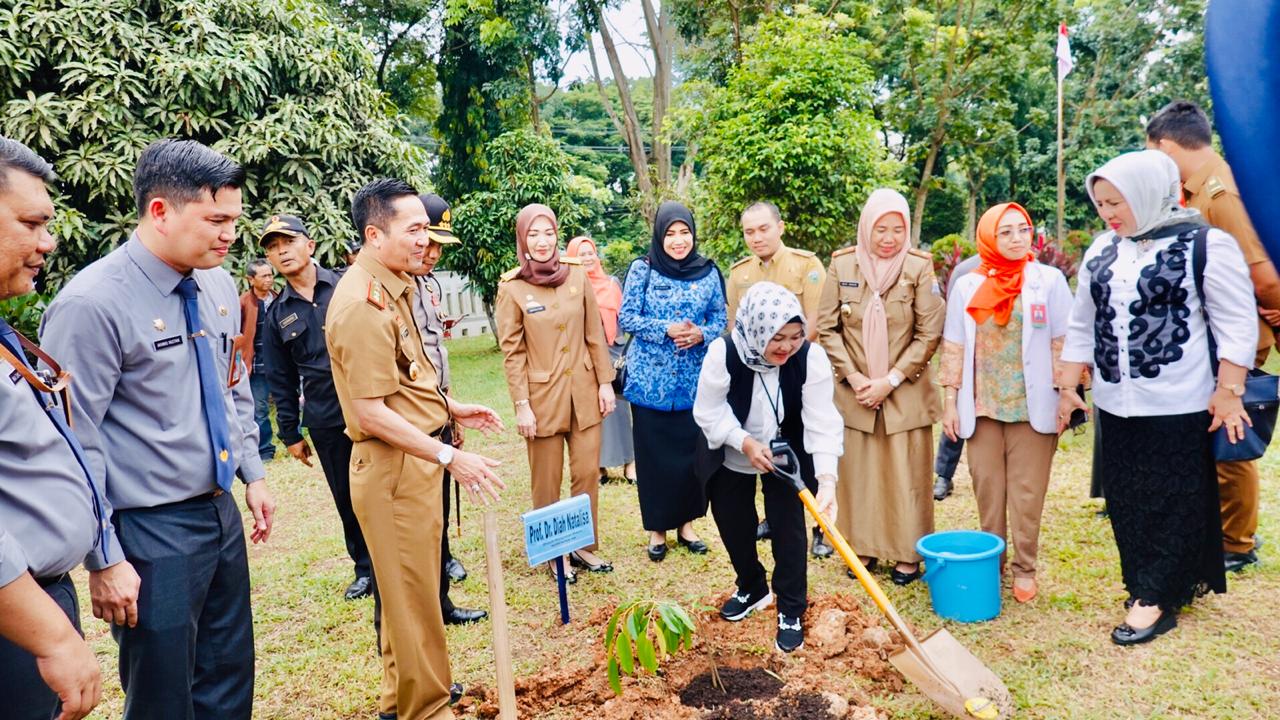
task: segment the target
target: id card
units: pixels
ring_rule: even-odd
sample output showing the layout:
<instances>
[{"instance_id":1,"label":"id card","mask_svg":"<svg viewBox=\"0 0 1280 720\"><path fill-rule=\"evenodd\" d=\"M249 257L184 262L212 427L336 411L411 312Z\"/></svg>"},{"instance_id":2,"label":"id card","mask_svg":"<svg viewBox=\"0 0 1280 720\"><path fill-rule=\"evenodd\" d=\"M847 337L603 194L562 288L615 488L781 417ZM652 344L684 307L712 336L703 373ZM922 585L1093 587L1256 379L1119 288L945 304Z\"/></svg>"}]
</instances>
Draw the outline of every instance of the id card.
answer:
<instances>
[{"instance_id":1,"label":"id card","mask_svg":"<svg viewBox=\"0 0 1280 720\"><path fill-rule=\"evenodd\" d=\"M1047 309L1045 304L1041 303L1033 303L1031 306L1031 320L1033 328L1043 328L1047 326Z\"/></svg>"}]
</instances>

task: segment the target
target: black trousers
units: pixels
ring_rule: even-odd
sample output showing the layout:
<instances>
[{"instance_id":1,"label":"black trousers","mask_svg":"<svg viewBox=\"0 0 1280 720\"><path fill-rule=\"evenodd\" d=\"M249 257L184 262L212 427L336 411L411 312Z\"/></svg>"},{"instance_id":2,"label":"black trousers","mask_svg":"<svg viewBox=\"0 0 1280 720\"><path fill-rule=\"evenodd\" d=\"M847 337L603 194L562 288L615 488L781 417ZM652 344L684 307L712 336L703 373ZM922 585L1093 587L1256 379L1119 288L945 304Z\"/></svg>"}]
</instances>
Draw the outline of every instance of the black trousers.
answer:
<instances>
[{"instance_id":1,"label":"black trousers","mask_svg":"<svg viewBox=\"0 0 1280 720\"><path fill-rule=\"evenodd\" d=\"M255 656L249 589L250 584L242 516L231 494L224 493L156 507L117 511L113 519L125 556L141 577L137 627L111 626L119 646L119 676L126 695L124 714L126 720L164 719L169 720L248 720L252 714Z\"/></svg>"},{"instance_id":2,"label":"black trousers","mask_svg":"<svg viewBox=\"0 0 1280 720\"><path fill-rule=\"evenodd\" d=\"M963 452L965 440L959 437L954 442L944 433L940 437L935 460L934 474L948 480L952 480Z\"/></svg>"},{"instance_id":3,"label":"black trousers","mask_svg":"<svg viewBox=\"0 0 1280 720\"><path fill-rule=\"evenodd\" d=\"M310 428L310 434L314 448L331 491L341 522L348 554L354 563L356 577L371 576L371 562L368 549L352 506L350 486L350 460L352 452L352 442L342 427L334 428Z\"/></svg>"},{"instance_id":4,"label":"black trousers","mask_svg":"<svg viewBox=\"0 0 1280 720\"><path fill-rule=\"evenodd\" d=\"M770 525L774 569L772 585L780 613L789 616L801 616L807 607L807 540L803 505L793 487L769 475L760 476L764 502L765 516ZM758 591L768 587L766 572L757 555L755 497L757 476L735 472L722 466L708 482L707 492L712 514L736 574L736 583L740 592Z\"/></svg>"},{"instance_id":5,"label":"black trousers","mask_svg":"<svg viewBox=\"0 0 1280 720\"><path fill-rule=\"evenodd\" d=\"M60 715L61 707L58 697L45 683L38 671L35 657L23 649L5 639L0 637L0 697L5 706L0 716L14 720L49 720ZM60 579L50 584L41 583L45 591L58 605L78 632L82 635L76 590L69 575L65 575Z\"/></svg>"}]
</instances>

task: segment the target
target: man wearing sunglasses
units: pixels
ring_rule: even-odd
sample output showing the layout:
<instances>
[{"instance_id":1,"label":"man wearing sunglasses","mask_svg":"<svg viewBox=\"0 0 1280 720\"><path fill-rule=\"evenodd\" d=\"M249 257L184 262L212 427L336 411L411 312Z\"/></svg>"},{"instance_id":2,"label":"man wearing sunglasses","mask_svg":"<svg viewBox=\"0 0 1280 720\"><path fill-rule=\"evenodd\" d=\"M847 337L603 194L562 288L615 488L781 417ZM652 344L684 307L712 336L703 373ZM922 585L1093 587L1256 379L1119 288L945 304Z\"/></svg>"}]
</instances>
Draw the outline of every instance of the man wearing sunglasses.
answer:
<instances>
[{"instance_id":1,"label":"man wearing sunglasses","mask_svg":"<svg viewBox=\"0 0 1280 720\"><path fill-rule=\"evenodd\" d=\"M76 719L84 717L99 703L102 682L96 658L81 637L76 590L68 573L88 555L98 555L101 562L121 562L119 551L107 558L101 538L111 530L109 518L102 514L99 486L67 421L68 377L59 370L39 372L27 352L54 369L58 365L0 318L0 669L0 695L6 705L1 715L18 720ZM45 185L55 179L52 166L19 142L0 137L0 300L32 293L35 279L56 244L47 227L54 209Z\"/></svg>"}]
</instances>

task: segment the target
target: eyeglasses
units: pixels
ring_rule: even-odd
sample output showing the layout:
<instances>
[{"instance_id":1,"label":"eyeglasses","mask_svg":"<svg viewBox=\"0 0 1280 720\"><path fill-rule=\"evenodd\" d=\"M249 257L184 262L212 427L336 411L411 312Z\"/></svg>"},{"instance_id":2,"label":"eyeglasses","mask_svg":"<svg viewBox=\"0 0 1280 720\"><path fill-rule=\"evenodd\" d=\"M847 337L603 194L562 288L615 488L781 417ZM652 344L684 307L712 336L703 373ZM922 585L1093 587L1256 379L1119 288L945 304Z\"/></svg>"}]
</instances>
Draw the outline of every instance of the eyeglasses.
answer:
<instances>
[{"instance_id":1,"label":"eyeglasses","mask_svg":"<svg viewBox=\"0 0 1280 720\"><path fill-rule=\"evenodd\" d=\"M1032 228L1029 226L1021 226L1014 228L1005 228L998 231L996 237L1007 240L1016 237L1032 237Z\"/></svg>"}]
</instances>

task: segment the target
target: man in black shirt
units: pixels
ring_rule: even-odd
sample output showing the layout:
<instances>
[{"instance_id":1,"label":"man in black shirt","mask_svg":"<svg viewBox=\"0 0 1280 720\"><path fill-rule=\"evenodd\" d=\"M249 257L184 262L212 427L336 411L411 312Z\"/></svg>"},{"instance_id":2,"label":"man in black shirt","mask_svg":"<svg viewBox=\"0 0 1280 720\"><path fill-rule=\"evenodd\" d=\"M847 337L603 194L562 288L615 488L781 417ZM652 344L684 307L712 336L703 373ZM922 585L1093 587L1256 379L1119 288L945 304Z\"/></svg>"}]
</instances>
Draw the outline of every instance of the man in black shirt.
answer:
<instances>
[{"instance_id":1,"label":"man in black shirt","mask_svg":"<svg viewBox=\"0 0 1280 720\"><path fill-rule=\"evenodd\" d=\"M345 433L345 424L332 376L324 329L329 303L340 274L326 269L311 261L316 247L300 218L290 215L273 216L261 234L260 243L273 267L287 280L284 289L268 309L263 326L263 343L270 391L276 403L279 435L291 456L311 467L313 451L299 428L300 405L299 388L305 401L301 424L307 428L336 505L342 523L347 550L355 566L355 578L343 595L350 601L372 594L371 562L369 552L351 503L349 472L352 443Z\"/></svg>"}]
</instances>

